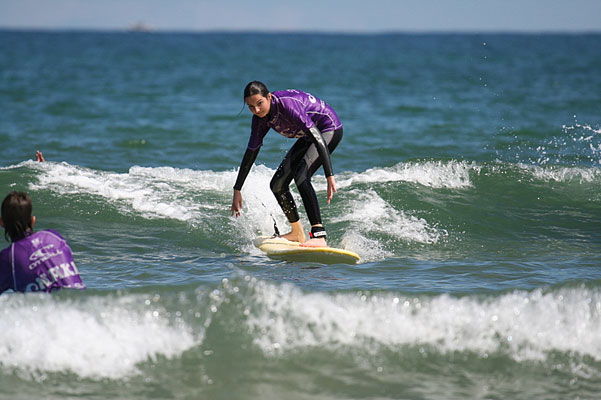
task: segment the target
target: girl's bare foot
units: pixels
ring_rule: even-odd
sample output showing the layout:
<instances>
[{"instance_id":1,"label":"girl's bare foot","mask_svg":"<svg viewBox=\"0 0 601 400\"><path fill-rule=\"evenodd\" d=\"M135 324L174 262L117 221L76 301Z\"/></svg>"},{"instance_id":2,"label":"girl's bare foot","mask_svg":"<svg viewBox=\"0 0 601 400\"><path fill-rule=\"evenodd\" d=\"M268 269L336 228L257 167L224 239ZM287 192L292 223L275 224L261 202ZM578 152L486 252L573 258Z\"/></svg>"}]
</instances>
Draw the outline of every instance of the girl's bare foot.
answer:
<instances>
[{"instance_id":1,"label":"girl's bare foot","mask_svg":"<svg viewBox=\"0 0 601 400\"><path fill-rule=\"evenodd\" d=\"M328 247L325 239L323 238L312 238L300 244L300 246L305 247Z\"/></svg>"},{"instance_id":2,"label":"girl's bare foot","mask_svg":"<svg viewBox=\"0 0 601 400\"><path fill-rule=\"evenodd\" d=\"M305 243L306 239L303 233L298 234L300 233L292 231L284 235L280 235L280 237L288 240L297 242L301 243Z\"/></svg>"},{"instance_id":3,"label":"girl's bare foot","mask_svg":"<svg viewBox=\"0 0 601 400\"><path fill-rule=\"evenodd\" d=\"M300 220L295 222L290 223L292 230L288 233L279 237L281 237L291 241L300 242L298 243L303 243L307 240L306 239L302 225L301 221Z\"/></svg>"}]
</instances>

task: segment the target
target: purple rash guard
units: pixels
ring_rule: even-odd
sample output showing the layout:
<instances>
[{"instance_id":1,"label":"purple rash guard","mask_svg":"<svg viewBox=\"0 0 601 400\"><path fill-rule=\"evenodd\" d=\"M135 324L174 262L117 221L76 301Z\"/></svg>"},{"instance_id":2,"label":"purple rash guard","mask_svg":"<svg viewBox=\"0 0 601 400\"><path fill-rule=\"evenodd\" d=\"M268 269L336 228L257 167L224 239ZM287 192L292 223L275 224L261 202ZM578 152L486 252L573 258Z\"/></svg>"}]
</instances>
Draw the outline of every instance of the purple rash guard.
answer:
<instances>
[{"instance_id":1,"label":"purple rash guard","mask_svg":"<svg viewBox=\"0 0 601 400\"><path fill-rule=\"evenodd\" d=\"M253 114L251 133L247 149L256 150L263 144L263 139L269 130L271 128L287 138L298 138L307 136L310 129L315 125L323 133L340 129L342 125L336 113L328 104L308 93L292 89L272 92L271 108L269 115L261 119Z\"/></svg>"},{"instance_id":2,"label":"purple rash guard","mask_svg":"<svg viewBox=\"0 0 601 400\"><path fill-rule=\"evenodd\" d=\"M0 293L10 289L20 292L39 291L49 292L62 287L81 289L85 288L73 259L71 250L65 239L54 230L46 230L34 233L22 239L12 243L9 247L0 252Z\"/></svg>"},{"instance_id":3,"label":"purple rash guard","mask_svg":"<svg viewBox=\"0 0 601 400\"><path fill-rule=\"evenodd\" d=\"M335 149L342 138L342 125L336 113L328 104L308 93L298 90L272 91L269 114L262 118L253 115L249 142L243 157L233 190L241 190L245 180L258 154L264 138L270 128L288 138L298 138L278 168L270 183L270 187L290 223L298 221L299 217L295 203L288 187L293 178L300 193L312 226L321 224L321 217L316 194L310 182L311 177L321 165L327 178L333 175L330 153Z\"/></svg>"}]
</instances>

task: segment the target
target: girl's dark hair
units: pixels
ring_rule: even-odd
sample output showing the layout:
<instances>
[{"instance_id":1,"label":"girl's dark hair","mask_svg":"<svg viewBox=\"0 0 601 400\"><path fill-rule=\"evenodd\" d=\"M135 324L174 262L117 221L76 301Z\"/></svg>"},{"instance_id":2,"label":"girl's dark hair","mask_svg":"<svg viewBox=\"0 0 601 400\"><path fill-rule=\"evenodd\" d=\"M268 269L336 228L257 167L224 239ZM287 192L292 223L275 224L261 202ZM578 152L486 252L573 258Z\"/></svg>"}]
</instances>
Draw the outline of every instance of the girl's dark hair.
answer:
<instances>
[{"instance_id":1,"label":"girl's dark hair","mask_svg":"<svg viewBox=\"0 0 601 400\"><path fill-rule=\"evenodd\" d=\"M8 236L13 242L23 238L34 232L31 225L32 213L32 200L26 193L22 192L11 191L4 199L1 206L1 216L3 220L5 228L5 237L8 241Z\"/></svg>"},{"instance_id":2,"label":"girl's dark hair","mask_svg":"<svg viewBox=\"0 0 601 400\"><path fill-rule=\"evenodd\" d=\"M258 94L262 95L263 97L267 97L269 91L265 84L259 81L253 81L249 83L245 87L244 91L244 95L243 100L253 95Z\"/></svg>"}]
</instances>

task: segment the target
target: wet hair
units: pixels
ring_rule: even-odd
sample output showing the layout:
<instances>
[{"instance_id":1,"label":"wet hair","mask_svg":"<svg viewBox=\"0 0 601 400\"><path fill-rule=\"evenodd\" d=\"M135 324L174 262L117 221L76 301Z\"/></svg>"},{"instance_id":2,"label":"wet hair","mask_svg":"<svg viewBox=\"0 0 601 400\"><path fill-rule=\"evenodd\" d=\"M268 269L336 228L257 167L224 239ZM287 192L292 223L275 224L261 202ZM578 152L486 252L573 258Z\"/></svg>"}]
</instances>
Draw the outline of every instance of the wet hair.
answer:
<instances>
[{"instance_id":1,"label":"wet hair","mask_svg":"<svg viewBox=\"0 0 601 400\"><path fill-rule=\"evenodd\" d=\"M259 81L250 81L246 86L244 90L244 93L243 100L253 95L258 94L262 95L263 97L267 97L269 93L269 91L265 84Z\"/></svg>"},{"instance_id":2,"label":"wet hair","mask_svg":"<svg viewBox=\"0 0 601 400\"><path fill-rule=\"evenodd\" d=\"M5 237L8 241L8 236L13 242L23 238L33 233L33 229L31 225L32 215L32 199L24 192L11 191L4 199L1 206L1 216L3 220L5 228Z\"/></svg>"}]
</instances>

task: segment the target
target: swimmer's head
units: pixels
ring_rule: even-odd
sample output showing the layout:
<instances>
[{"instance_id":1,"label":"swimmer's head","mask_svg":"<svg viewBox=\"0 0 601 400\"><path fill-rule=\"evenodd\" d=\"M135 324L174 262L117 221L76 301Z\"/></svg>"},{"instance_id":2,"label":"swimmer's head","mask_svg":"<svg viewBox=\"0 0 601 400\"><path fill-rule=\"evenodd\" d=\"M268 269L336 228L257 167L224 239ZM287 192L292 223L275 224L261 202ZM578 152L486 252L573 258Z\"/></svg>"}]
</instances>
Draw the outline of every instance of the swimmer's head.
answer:
<instances>
[{"instance_id":1,"label":"swimmer's head","mask_svg":"<svg viewBox=\"0 0 601 400\"><path fill-rule=\"evenodd\" d=\"M35 222L35 218L32 214L32 199L24 192L11 191L4 199L1 206L1 214L0 225L5 228L5 238L14 242L23 238L33 233L33 226Z\"/></svg>"},{"instance_id":2,"label":"swimmer's head","mask_svg":"<svg viewBox=\"0 0 601 400\"><path fill-rule=\"evenodd\" d=\"M246 86L244 90L244 94L243 96L244 100L249 97L256 94L259 94L264 97L268 97L269 91L265 84L259 81L250 81Z\"/></svg>"},{"instance_id":3,"label":"swimmer's head","mask_svg":"<svg viewBox=\"0 0 601 400\"><path fill-rule=\"evenodd\" d=\"M268 115L270 110L272 96L264 83L257 81L252 81L244 88L244 101L252 113L257 116L262 118Z\"/></svg>"}]
</instances>

